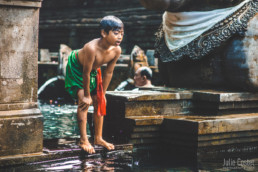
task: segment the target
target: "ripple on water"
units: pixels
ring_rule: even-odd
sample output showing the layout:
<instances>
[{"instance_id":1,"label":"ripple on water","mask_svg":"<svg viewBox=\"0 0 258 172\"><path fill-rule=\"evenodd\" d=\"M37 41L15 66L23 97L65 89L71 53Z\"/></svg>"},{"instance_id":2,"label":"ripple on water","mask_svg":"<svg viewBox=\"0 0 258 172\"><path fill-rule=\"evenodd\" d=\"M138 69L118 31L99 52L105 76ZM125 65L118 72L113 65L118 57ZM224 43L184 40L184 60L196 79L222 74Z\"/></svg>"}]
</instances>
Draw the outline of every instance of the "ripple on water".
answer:
<instances>
[{"instance_id":1,"label":"ripple on water","mask_svg":"<svg viewBox=\"0 0 258 172\"><path fill-rule=\"evenodd\" d=\"M77 110L77 106L75 105L69 105L63 104L65 105L55 104L50 104L39 102L39 108L41 111L44 118L44 123L43 121L44 128L43 135L44 139L62 138L69 137L74 138L78 138L79 136L79 132L77 124L77 116L76 118Z\"/></svg>"}]
</instances>

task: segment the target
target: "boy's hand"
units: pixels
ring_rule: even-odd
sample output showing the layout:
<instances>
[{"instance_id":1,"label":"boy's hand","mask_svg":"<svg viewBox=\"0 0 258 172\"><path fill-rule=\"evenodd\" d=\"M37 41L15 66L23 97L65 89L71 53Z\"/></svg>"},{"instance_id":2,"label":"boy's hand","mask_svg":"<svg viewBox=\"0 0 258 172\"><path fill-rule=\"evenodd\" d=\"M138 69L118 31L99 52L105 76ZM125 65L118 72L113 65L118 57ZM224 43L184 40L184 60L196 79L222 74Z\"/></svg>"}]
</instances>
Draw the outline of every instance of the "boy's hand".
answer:
<instances>
[{"instance_id":1,"label":"boy's hand","mask_svg":"<svg viewBox=\"0 0 258 172\"><path fill-rule=\"evenodd\" d=\"M83 96L85 97L82 97L81 102L80 100L81 103L77 106L83 111L87 110L92 103L92 99L91 96L86 96L88 97Z\"/></svg>"}]
</instances>

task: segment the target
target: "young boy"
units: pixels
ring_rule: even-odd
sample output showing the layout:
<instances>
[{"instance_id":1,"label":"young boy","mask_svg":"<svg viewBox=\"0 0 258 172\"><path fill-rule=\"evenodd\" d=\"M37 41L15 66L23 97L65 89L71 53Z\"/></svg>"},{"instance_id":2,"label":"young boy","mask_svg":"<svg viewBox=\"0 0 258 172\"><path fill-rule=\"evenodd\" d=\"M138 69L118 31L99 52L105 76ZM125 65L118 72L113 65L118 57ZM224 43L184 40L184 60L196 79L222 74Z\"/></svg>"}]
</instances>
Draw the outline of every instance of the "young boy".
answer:
<instances>
[{"instance_id":1,"label":"young boy","mask_svg":"<svg viewBox=\"0 0 258 172\"><path fill-rule=\"evenodd\" d=\"M100 21L101 37L93 40L85 44L83 48L72 52L69 57L66 71L65 88L73 97L78 99L77 119L80 132L80 141L79 145L82 149L91 154L96 152L88 140L86 128L88 107L93 103L94 109L94 121L95 131L94 144L103 146L110 150L114 150L114 145L105 141L102 137L103 119L103 115L105 115L105 105L106 101L105 94L113 74L113 71L117 60L120 56L121 52L121 47L119 46L123 38L124 30L124 26L121 20L114 16L106 16ZM102 64L107 64L107 68L103 74L103 81L102 83L100 68Z\"/></svg>"}]
</instances>

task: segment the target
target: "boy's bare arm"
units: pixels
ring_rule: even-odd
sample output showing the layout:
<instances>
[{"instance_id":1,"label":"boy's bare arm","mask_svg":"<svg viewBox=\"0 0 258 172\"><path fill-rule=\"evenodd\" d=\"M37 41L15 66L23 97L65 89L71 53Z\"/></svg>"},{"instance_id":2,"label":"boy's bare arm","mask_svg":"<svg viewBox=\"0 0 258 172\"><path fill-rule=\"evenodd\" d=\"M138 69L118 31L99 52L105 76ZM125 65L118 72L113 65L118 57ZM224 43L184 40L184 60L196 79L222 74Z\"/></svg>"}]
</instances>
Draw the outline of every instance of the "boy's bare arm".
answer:
<instances>
[{"instance_id":1,"label":"boy's bare arm","mask_svg":"<svg viewBox=\"0 0 258 172\"><path fill-rule=\"evenodd\" d=\"M104 70L103 79L103 91L105 95L107 89L112 77L114 69L115 66L117 61L121 54L121 48L119 47L116 54L115 58L107 64L107 67L105 71Z\"/></svg>"},{"instance_id":2,"label":"boy's bare arm","mask_svg":"<svg viewBox=\"0 0 258 172\"><path fill-rule=\"evenodd\" d=\"M94 48L89 46L90 45L86 45L83 47L83 51L82 55L84 56L83 59L83 81L84 95L85 97L89 97L90 95L90 75L92 68L94 62L95 54Z\"/></svg>"}]
</instances>

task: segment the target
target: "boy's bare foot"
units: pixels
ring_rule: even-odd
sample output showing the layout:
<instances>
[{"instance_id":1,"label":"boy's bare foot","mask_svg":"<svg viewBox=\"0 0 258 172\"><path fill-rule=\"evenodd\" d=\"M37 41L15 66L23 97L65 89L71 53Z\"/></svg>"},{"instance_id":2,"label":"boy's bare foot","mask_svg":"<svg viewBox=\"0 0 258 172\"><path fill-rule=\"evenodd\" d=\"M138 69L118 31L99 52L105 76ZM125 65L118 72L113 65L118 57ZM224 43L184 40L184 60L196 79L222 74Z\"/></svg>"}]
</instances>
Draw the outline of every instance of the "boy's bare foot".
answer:
<instances>
[{"instance_id":1,"label":"boy's bare foot","mask_svg":"<svg viewBox=\"0 0 258 172\"><path fill-rule=\"evenodd\" d=\"M80 147L85 151L89 153L90 154L95 153L95 149L93 147L88 141L84 142L80 141L79 145L78 143L79 147Z\"/></svg>"},{"instance_id":2,"label":"boy's bare foot","mask_svg":"<svg viewBox=\"0 0 258 172\"><path fill-rule=\"evenodd\" d=\"M108 149L109 150L114 150L115 148L115 146L113 144L109 143L102 139L95 139L94 142L94 144L102 146Z\"/></svg>"}]
</instances>

